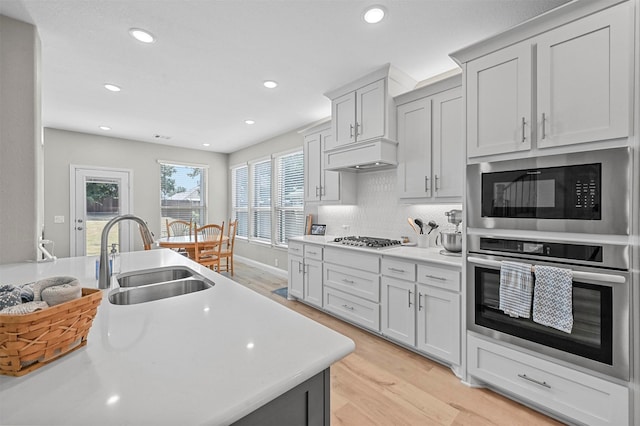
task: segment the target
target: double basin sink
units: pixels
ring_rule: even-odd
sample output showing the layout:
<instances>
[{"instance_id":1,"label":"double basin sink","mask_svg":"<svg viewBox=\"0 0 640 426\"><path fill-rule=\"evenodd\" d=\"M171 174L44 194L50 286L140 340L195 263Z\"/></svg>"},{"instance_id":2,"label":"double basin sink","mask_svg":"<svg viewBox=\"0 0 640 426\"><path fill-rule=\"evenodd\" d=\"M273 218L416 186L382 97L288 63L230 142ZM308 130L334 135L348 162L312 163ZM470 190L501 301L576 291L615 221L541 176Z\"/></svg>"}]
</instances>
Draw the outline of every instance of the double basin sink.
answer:
<instances>
[{"instance_id":1,"label":"double basin sink","mask_svg":"<svg viewBox=\"0 0 640 426\"><path fill-rule=\"evenodd\" d=\"M119 288L111 291L108 298L111 303L117 305L130 305L183 295L208 289L214 286L214 283L186 267L174 266L131 272L122 274L117 277Z\"/></svg>"}]
</instances>

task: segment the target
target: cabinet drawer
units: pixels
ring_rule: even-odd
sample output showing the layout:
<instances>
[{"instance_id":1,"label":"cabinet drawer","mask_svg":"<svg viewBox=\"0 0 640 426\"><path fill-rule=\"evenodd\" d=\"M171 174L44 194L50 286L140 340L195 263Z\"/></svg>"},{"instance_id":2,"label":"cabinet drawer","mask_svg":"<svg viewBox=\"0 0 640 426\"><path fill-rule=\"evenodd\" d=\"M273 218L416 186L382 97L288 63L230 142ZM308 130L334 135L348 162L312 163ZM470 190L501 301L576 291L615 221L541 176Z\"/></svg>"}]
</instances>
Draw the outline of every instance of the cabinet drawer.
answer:
<instances>
[{"instance_id":1,"label":"cabinet drawer","mask_svg":"<svg viewBox=\"0 0 640 426\"><path fill-rule=\"evenodd\" d=\"M289 255L303 256L304 252L303 253L304 244L300 242L290 241L288 243L288 251Z\"/></svg>"},{"instance_id":2,"label":"cabinet drawer","mask_svg":"<svg viewBox=\"0 0 640 426\"><path fill-rule=\"evenodd\" d=\"M377 303L380 299L380 280L379 275L362 271L354 271L352 268L324 263L324 285L329 286L353 295L364 298Z\"/></svg>"},{"instance_id":3,"label":"cabinet drawer","mask_svg":"<svg viewBox=\"0 0 640 426\"><path fill-rule=\"evenodd\" d=\"M439 266L435 266L428 264L424 264L422 265L418 265L417 281L420 283L454 291L460 291L460 269L450 269Z\"/></svg>"},{"instance_id":4,"label":"cabinet drawer","mask_svg":"<svg viewBox=\"0 0 640 426\"><path fill-rule=\"evenodd\" d=\"M380 308L379 304L348 294L332 288L325 287L324 292L324 308L328 311L340 316L366 328L379 332L380 330Z\"/></svg>"},{"instance_id":5,"label":"cabinet drawer","mask_svg":"<svg viewBox=\"0 0 640 426\"><path fill-rule=\"evenodd\" d=\"M629 397L627 388L541 359L492 342L468 335L468 355L469 373L483 381L500 388L508 393L527 400L532 403L581 423L592 425L617 425L628 424Z\"/></svg>"},{"instance_id":6,"label":"cabinet drawer","mask_svg":"<svg viewBox=\"0 0 640 426\"><path fill-rule=\"evenodd\" d=\"M324 260L327 262L348 267L352 269L358 269L376 274L378 274L380 270L380 262L378 254L373 254L361 253L351 249L342 249L329 247L324 250Z\"/></svg>"},{"instance_id":7,"label":"cabinet drawer","mask_svg":"<svg viewBox=\"0 0 640 426\"><path fill-rule=\"evenodd\" d=\"M383 275L401 279L409 281L416 281L416 265L413 263L392 259L386 258L382 258L381 265L382 273Z\"/></svg>"},{"instance_id":8,"label":"cabinet drawer","mask_svg":"<svg viewBox=\"0 0 640 426\"><path fill-rule=\"evenodd\" d=\"M305 245L304 248L304 257L310 259L318 260L321 261L323 257L323 247L314 245Z\"/></svg>"}]
</instances>

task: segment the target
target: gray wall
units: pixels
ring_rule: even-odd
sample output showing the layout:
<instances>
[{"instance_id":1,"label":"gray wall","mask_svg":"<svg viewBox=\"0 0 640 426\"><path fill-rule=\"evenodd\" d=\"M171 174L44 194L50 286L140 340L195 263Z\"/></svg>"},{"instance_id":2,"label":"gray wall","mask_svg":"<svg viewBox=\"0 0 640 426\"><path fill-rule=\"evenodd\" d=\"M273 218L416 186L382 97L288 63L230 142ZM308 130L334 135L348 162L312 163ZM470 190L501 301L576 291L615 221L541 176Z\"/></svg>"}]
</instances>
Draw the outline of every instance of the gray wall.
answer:
<instances>
[{"instance_id":1,"label":"gray wall","mask_svg":"<svg viewBox=\"0 0 640 426\"><path fill-rule=\"evenodd\" d=\"M70 255L70 227L74 218L70 211L70 165L106 167L133 170L133 179L132 193L133 207L132 212L147 221L151 230L156 236L160 235L161 228L160 207L160 166L156 160L172 160L176 162L203 164L209 165L208 180L208 223L228 222L228 155L199 150L195 150L89 134L46 128L44 132L45 216L45 237L55 242L55 256L66 257ZM134 250L140 250L142 246L138 233L134 233ZM65 223L61 224L54 223L54 216L65 216Z\"/></svg>"},{"instance_id":2,"label":"gray wall","mask_svg":"<svg viewBox=\"0 0 640 426\"><path fill-rule=\"evenodd\" d=\"M234 166L251 161L267 157L273 154L292 150L297 148L302 149L303 145L303 135L296 130L286 133L233 153L229 157L229 167ZM261 263L284 270L287 270L287 251L283 249L260 243L251 243L244 239L236 238L235 255L254 260ZM231 213L231 191L229 191L229 216ZM229 170L229 187L231 184L231 175ZM276 267L276 260L278 264Z\"/></svg>"},{"instance_id":3,"label":"gray wall","mask_svg":"<svg viewBox=\"0 0 640 426\"><path fill-rule=\"evenodd\" d=\"M42 227L43 210L42 201L42 153L40 105L40 41L35 26L0 15L0 242L0 264L36 259L36 246Z\"/></svg>"}]
</instances>

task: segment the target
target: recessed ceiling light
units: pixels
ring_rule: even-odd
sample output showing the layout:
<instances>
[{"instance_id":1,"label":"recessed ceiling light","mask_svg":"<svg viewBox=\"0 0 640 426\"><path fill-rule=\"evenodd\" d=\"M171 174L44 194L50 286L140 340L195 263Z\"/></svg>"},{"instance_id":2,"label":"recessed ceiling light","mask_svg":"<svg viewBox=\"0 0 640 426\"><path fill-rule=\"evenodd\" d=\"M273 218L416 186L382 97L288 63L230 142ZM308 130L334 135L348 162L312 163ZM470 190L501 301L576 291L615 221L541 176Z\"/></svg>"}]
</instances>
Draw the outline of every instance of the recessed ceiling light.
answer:
<instances>
[{"instance_id":1,"label":"recessed ceiling light","mask_svg":"<svg viewBox=\"0 0 640 426\"><path fill-rule=\"evenodd\" d=\"M264 81L263 84L266 88L272 89L277 87L278 85L279 84L275 81L271 80L266 80L268 81Z\"/></svg>"},{"instance_id":2,"label":"recessed ceiling light","mask_svg":"<svg viewBox=\"0 0 640 426\"><path fill-rule=\"evenodd\" d=\"M255 121L250 119L246 120L245 121L246 124L251 125L255 124Z\"/></svg>"},{"instance_id":3,"label":"recessed ceiling light","mask_svg":"<svg viewBox=\"0 0 640 426\"><path fill-rule=\"evenodd\" d=\"M99 126L100 129L106 131L111 130L111 128L107 126Z\"/></svg>"},{"instance_id":4,"label":"recessed ceiling light","mask_svg":"<svg viewBox=\"0 0 640 426\"><path fill-rule=\"evenodd\" d=\"M121 91L121 89L120 87L113 84L110 84L108 83L103 86L108 90L113 92L117 92Z\"/></svg>"},{"instance_id":5,"label":"recessed ceiling light","mask_svg":"<svg viewBox=\"0 0 640 426\"><path fill-rule=\"evenodd\" d=\"M129 31L130 35L139 41L145 43L153 43L155 40L154 36L148 32L144 30L136 28L131 28Z\"/></svg>"},{"instance_id":6,"label":"recessed ceiling light","mask_svg":"<svg viewBox=\"0 0 640 426\"><path fill-rule=\"evenodd\" d=\"M209 147L210 145L210 143L203 143L202 145L206 147Z\"/></svg>"},{"instance_id":7,"label":"recessed ceiling light","mask_svg":"<svg viewBox=\"0 0 640 426\"><path fill-rule=\"evenodd\" d=\"M364 20L368 23L372 24L379 23L384 18L385 14L385 9L381 6L372 6L366 10L363 16Z\"/></svg>"}]
</instances>

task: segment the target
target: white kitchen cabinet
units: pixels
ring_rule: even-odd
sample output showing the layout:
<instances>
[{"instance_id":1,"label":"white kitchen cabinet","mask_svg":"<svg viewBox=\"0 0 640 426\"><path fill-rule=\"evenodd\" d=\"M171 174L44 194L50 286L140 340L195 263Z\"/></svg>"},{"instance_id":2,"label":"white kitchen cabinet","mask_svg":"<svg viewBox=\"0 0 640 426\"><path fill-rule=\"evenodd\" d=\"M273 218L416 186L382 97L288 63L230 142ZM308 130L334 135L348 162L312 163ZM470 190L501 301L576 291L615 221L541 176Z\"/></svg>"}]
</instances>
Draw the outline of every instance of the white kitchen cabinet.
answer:
<instances>
[{"instance_id":1,"label":"white kitchen cabinet","mask_svg":"<svg viewBox=\"0 0 640 426\"><path fill-rule=\"evenodd\" d=\"M460 338L461 334L460 327L460 304L460 294L429 286L417 284L417 333L416 346L420 350L456 365L460 364L461 349Z\"/></svg>"},{"instance_id":2,"label":"white kitchen cabinet","mask_svg":"<svg viewBox=\"0 0 640 426\"><path fill-rule=\"evenodd\" d=\"M322 259L323 247L318 245L306 244L301 244L298 242L289 242L288 268L288 291L289 295L296 298L318 307L322 307L323 297L323 268Z\"/></svg>"},{"instance_id":3,"label":"white kitchen cabinet","mask_svg":"<svg viewBox=\"0 0 640 426\"><path fill-rule=\"evenodd\" d=\"M355 204L357 195L356 186L356 176L350 173L344 173L336 171L325 170L323 153L326 146L331 144L332 136L329 122L324 125L314 128L305 134L304 141L305 202L328 202L344 204Z\"/></svg>"},{"instance_id":4,"label":"white kitchen cabinet","mask_svg":"<svg viewBox=\"0 0 640 426\"><path fill-rule=\"evenodd\" d=\"M473 157L563 146L629 136L631 81L630 45L632 34L629 16L632 12L631 2L626 2L583 17L515 43L509 34L509 46L466 62L467 106L467 156ZM500 43L498 36L487 43ZM535 74L531 73L535 63Z\"/></svg>"},{"instance_id":5,"label":"white kitchen cabinet","mask_svg":"<svg viewBox=\"0 0 640 426\"><path fill-rule=\"evenodd\" d=\"M406 281L399 280L383 276L381 288L382 295L381 312L382 310L381 332L386 336L411 346L415 346L416 342L416 336L415 331L416 327L415 290L415 283Z\"/></svg>"},{"instance_id":6,"label":"white kitchen cabinet","mask_svg":"<svg viewBox=\"0 0 640 426\"><path fill-rule=\"evenodd\" d=\"M382 79L332 100L332 115L333 121L332 132L336 136L333 142L329 145L329 149L354 142L361 141L383 136L385 132L385 81Z\"/></svg>"},{"instance_id":7,"label":"white kitchen cabinet","mask_svg":"<svg viewBox=\"0 0 640 426\"><path fill-rule=\"evenodd\" d=\"M521 42L475 60L468 63L466 67L467 99L467 156L471 157L527 150L531 149L531 98L532 76L531 62L532 58L531 43Z\"/></svg>"},{"instance_id":8,"label":"white kitchen cabinet","mask_svg":"<svg viewBox=\"0 0 640 426\"><path fill-rule=\"evenodd\" d=\"M397 118L398 159L399 163L397 170L399 197L405 199L420 199L420 201L461 201L464 171L463 136L463 111L462 92L460 87L460 77L456 76L433 87L426 87L409 94L398 97Z\"/></svg>"}]
</instances>

